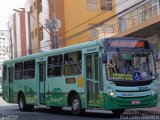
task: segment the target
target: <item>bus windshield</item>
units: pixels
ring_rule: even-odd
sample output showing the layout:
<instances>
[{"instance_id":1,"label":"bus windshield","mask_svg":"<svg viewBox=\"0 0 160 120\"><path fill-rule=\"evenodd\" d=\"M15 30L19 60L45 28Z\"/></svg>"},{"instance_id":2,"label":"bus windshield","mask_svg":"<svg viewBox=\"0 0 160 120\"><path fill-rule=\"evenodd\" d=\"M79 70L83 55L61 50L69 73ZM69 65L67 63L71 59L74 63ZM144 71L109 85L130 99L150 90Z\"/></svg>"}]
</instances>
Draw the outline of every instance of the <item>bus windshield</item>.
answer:
<instances>
[{"instance_id":1,"label":"bus windshield","mask_svg":"<svg viewBox=\"0 0 160 120\"><path fill-rule=\"evenodd\" d=\"M106 74L108 79L111 80L124 80L131 81L133 80L138 81L147 80L151 80L155 79L155 67L152 53L151 52L131 51L133 52L124 51L118 52L114 51L116 52L107 52L107 62L105 63L106 67Z\"/></svg>"}]
</instances>

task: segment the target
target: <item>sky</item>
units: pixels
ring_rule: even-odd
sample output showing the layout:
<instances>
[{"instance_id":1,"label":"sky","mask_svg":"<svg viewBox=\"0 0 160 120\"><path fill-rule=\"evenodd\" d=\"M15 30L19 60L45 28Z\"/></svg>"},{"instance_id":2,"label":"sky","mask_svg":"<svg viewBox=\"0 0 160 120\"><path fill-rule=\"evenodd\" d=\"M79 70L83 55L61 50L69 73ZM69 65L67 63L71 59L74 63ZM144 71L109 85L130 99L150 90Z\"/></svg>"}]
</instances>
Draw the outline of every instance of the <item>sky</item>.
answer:
<instances>
[{"instance_id":1,"label":"sky","mask_svg":"<svg viewBox=\"0 0 160 120\"><path fill-rule=\"evenodd\" d=\"M27 1L28 0L0 0L0 30L6 30L7 28L7 22L9 18L10 15L14 13L13 9L16 9L25 7L25 5Z\"/></svg>"}]
</instances>

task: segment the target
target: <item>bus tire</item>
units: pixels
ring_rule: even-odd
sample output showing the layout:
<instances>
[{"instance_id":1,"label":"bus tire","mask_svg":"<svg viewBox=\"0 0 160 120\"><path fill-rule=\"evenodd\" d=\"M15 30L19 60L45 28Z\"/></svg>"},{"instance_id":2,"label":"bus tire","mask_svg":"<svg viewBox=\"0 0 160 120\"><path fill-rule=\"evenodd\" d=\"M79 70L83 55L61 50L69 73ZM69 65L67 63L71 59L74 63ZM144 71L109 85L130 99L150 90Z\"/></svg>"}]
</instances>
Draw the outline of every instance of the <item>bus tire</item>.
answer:
<instances>
[{"instance_id":1,"label":"bus tire","mask_svg":"<svg viewBox=\"0 0 160 120\"><path fill-rule=\"evenodd\" d=\"M79 115L83 113L84 111L81 106L81 101L78 95L79 94L73 94L71 100L71 109L73 114L75 115Z\"/></svg>"},{"instance_id":2,"label":"bus tire","mask_svg":"<svg viewBox=\"0 0 160 120\"><path fill-rule=\"evenodd\" d=\"M18 103L20 112L21 111L32 111L34 109L34 105L27 105L25 99L24 95L22 94L20 94L18 98Z\"/></svg>"},{"instance_id":3,"label":"bus tire","mask_svg":"<svg viewBox=\"0 0 160 120\"><path fill-rule=\"evenodd\" d=\"M118 109L120 110L112 110L113 115L118 116L119 116L126 110L122 109Z\"/></svg>"},{"instance_id":4,"label":"bus tire","mask_svg":"<svg viewBox=\"0 0 160 120\"><path fill-rule=\"evenodd\" d=\"M26 111L27 109L27 108L24 95L22 94L20 94L18 98L18 103L20 112L21 111Z\"/></svg>"}]
</instances>

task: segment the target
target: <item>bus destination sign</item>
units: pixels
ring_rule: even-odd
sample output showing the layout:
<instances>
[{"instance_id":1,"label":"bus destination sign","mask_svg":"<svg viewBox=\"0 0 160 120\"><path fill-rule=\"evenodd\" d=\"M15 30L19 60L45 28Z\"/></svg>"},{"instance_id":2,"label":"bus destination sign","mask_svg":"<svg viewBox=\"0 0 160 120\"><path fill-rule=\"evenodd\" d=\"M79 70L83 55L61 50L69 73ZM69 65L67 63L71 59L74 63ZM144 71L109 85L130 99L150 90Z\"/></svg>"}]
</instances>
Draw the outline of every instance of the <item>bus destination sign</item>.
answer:
<instances>
[{"instance_id":1,"label":"bus destination sign","mask_svg":"<svg viewBox=\"0 0 160 120\"><path fill-rule=\"evenodd\" d=\"M114 40L112 41L110 41L109 46L110 47L114 47L118 48L116 47L130 48L147 48L145 47L150 48L148 47L149 45L147 41L137 41L139 40L133 41L126 41L120 40L122 41Z\"/></svg>"}]
</instances>

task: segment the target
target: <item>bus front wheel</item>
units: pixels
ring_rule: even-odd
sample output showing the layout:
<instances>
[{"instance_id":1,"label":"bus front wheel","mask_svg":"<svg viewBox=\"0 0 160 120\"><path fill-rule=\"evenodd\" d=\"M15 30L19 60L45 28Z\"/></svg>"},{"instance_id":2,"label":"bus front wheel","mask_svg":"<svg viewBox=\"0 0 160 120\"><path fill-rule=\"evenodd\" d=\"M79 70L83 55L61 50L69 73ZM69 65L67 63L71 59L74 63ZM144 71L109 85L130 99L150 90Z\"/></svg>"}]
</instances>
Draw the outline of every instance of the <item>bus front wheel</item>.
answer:
<instances>
[{"instance_id":1,"label":"bus front wheel","mask_svg":"<svg viewBox=\"0 0 160 120\"><path fill-rule=\"evenodd\" d=\"M72 95L71 101L71 105L72 113L76 115L78 115L82 113L83 113L84 110L83 110L81 106L81 102L79 96L77 94L73 94L75 95Z\"/></svg>"}]
</instances>

